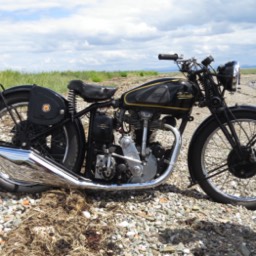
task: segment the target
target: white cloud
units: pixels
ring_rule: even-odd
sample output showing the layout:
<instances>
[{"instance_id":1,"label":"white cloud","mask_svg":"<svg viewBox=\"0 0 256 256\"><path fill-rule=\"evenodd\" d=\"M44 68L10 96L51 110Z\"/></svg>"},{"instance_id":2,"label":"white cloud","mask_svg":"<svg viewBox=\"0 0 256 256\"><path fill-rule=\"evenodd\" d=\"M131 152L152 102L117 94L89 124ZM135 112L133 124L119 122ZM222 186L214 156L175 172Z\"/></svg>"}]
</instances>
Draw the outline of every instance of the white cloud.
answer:
<instances>
[{"instance_id":1,"label":"white cloud","mask_svg":"<svg viewBox=\"0 0 256 256\"><path fill-rule=\"evenodd\" d=\"M69 6L73 7L81 5L85 5L85 1L81 0L72 0L72 3L68 0L62 0L58 1L50 0L41 1L37 0L24 0L20 1L14 0L1 0L0 3L0 10L7 11L29 10L33 9L34 10L38 10L52 8L65 8ZM86 5L96 2L93 0L86 0Z\"/></svg>"},{"instance_id":2,"label":"white cloud","mask_svg":"<svg viewBox=\"0 0 256 256\"><path fill-rule=\"evenodd\" d=\"M224 4L217 0L195 0L190 2L183 0L176 1L172 0L150 0L146 1L138 0L123 1L109 0L72 0L52 1L26 0L19 2L13 0L5 1L0 1L0 52L1 56L5 56L0 64L0 69L11 68L19 68L23 70L58 69L132 69L155 68L171 64L169 63L159 62L156 55L160 52L174 52L183 53L188 57L196 55L200 58L209 53L215 56L216 61L222 62L227 58L241 59L243 64L255 64L256 54L255 48L256 42L256 17L254 13L255 2L251 0L246 0L242 2L237 0L227 1ZM246 49L251 53L247 54Z\"/></svg>"}]
</instances>

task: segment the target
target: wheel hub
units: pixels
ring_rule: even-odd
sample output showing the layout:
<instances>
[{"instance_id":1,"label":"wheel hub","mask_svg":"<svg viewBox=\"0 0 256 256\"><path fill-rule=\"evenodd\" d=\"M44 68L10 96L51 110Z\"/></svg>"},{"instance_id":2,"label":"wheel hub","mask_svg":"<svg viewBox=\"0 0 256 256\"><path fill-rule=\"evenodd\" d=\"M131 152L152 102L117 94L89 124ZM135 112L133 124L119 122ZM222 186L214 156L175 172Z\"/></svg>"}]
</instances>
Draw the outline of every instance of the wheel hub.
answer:
<instances>
[{"instance_id":1,"label":"wheel hub","mask_svg":"<svg viewBox=\"0 0 256 256\"><path fill-rule=\"evenodd\" d=\"M228 161L229 171L235 176L242 179L245 179L253 177L256 173L256 162L255 157L256 151L244 146L245 147L241 147L241 153L239 158L237 152L233 149L230 153L228 157Z\"/></svg>"}]
</instances>

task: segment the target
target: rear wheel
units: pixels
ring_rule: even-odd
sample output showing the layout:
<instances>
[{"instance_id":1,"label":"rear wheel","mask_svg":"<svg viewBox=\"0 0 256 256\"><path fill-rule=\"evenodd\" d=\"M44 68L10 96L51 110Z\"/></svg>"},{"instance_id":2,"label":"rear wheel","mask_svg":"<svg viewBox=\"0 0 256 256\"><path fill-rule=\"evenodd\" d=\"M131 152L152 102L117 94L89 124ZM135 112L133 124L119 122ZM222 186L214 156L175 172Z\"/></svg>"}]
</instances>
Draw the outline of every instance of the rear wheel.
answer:
<instances>
[{"instance_id":1,"label":"rear wheel","mask_svg":"<svg viewBox=\"0 0 256 256\"><path fill-rule=\"evenodd\" d=\"M218 125L214 120L204 129L196 139L190 149L189 165L196 179L203 190L213 199L218 202L225 203L231 203L243 205L250 209L256 209L256 190L255 186L256 182L256 113L244 111L235 113L236 119L233 119L232 122L241 145L239 157L235 148L232 148L226 137ZM222 121L223 125L227 127L227 123L223 119Z\"/></svg>"},{"instance_id":2,"label":"rear wheel","mask_svg":"<svg viewBox=\"0 0 256 256\"><path fill-rule=\"evenodd\" d=\"M0 146L12 146L29 149L33 148L40 152L43 155L61 164L70 170L76 172L80 170L82 158L81 157L81 144L75 123L70 122L58 129L53 131L50 135L42 137L38 140L34 142L30 142L29 138L43 131L47 126L31 124L27 119L27 114L29 98L29 93L22 92L20 93L12 94L5 99L8 106L11 107L8 111L4 103L0 101ZM0 186L9 191L28 192L39 192L48 188L38 184L30 183L14 182L0 178ZM11 116L9 111L11 111Z\"/></svg>"}]
</instances>

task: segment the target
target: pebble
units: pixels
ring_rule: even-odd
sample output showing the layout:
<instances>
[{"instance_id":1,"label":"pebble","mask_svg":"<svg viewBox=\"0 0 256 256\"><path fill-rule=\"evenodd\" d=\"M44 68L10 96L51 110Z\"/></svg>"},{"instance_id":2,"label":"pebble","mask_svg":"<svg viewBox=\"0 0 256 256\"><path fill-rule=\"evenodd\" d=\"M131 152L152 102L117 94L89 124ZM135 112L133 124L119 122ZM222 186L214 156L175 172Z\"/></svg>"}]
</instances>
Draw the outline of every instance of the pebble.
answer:
<instances>
[{"instance_id":1,"label":"pebble","mask_svg":"<svg viewBox=\"0 0 256 256\"><path fill-rule=\"evenodd\" d=\"M117 225L120 227L128 227L129 225L130 224L126 221L124 221L120 223Z\"/></svg>"},{"instance_id":2,"label":"pebble","mask_svg":"<svg viewBox=\"0 0 256 256\"><path fill-rule=\"evenodd\" d=\"M242 254L244 256L250 256L251 253L250 252L245 243L242 243L241 245L240 243L239 250Z\"/></svg>"},{"instance_id":3,"label":"pebble","mask_svg":"<svg viewBox=\"0 0 256 256\"><path fill-rule=\"evenodd\" d=\"M92 218L91 217L91 213L88 211L84 211L82 212L84 216L88 219Z\"/></svg>"},{"instance_id":4,"label":"pebble","mask_svg":"<svg viewBox=\"0 0 256 256\"><path fill-rule=\"evenodd\" d=\"M38 195L29 195L27 194L23 196L10 193L6 192L0 192L0 248L3 246L5 239L10 231L18 227L22 222L22 220L25 215L26 211L38 203L40 199Z\"/></svg>"}]
</instances>

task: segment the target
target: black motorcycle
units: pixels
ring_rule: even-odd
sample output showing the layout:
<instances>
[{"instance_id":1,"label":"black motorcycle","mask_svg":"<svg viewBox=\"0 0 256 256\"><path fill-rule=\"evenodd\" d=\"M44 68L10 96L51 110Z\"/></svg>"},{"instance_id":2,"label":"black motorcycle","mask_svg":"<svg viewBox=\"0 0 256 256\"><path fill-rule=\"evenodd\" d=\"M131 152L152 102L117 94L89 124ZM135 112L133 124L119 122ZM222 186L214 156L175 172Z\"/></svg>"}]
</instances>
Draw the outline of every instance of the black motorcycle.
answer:
<instances>
[{"instance_id":1,"label":"black motorcycle","mask_svg":"<svg viewBox=\"0 0 256 256\"><path fill-rule=\"evenodd\" d=\"M187 79L163 78L148 82L126 92L118 99L113 98L117 88L88 84L79 80L72 80L68 86L69 93L67 99L53 91L36 85L24 85L2 90L0 97L0 125L1 129L0 140L0 185L8 191L37 192L52 187L68 187L101 190L136 190L156 187L169 179L180 151L182 135L188 123L195 119L191 114L193 106L206 107L210 110L211 114L196 130L191 140L188 152L188 163L192 186L198 184L215 202L239 204L256 210L256 106L238 105L229 108L225 102L224 95L226 91L235 92L240 78L239 66L237 62L229 62L215 70L209 65L214 61L210 55L200 63L194 58L186 60L176 54L160 54L158 59L174 61ZM77 102L79 96L88 104L82 110L78 110Z\"/></svg>"}]
</instances>

